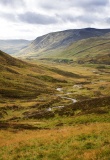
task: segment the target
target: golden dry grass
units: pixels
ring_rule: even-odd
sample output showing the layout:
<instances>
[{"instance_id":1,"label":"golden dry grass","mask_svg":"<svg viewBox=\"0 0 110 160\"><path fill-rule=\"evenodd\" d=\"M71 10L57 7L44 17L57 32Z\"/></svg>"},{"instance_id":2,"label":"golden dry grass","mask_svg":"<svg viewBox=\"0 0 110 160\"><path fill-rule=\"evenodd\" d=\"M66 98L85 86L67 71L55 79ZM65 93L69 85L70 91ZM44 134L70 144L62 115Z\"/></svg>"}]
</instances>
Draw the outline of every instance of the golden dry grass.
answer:
<instances>
[{"instance_id":1,"label":"golden dry grass","mask_svg":"<svg viewBox=\"0 0 110 160\"><path fill-rule=\"evenodd\" d=\"M47 160L45 159L51 160L55 159L55 160L60 159L72 160L76 159L89 160L101 160L107 160L110 158L110 154L105 156L106 155L102 155L102 159L100 156L103 152L104 154L108 148L110 144L110 134L109 136L110 128L110 123L92 123L88 125L80 125L72 127L64 127L55 129L47 130L27 131L28 130L20 131L19 131L15 133L11 131L1 131L0 134L0 145L2 157L3 160L8 160L6 159L12 160L15 156L16 158L14 159L27 159L31 160L31 155L33 159L40 159ZM9 155L11 151L12 155ZM42 154L41 158L39 155ZM18 156L19 158L16 157ZM56 158L55 157L56 154Z\"/></svg>"}]
</instances>

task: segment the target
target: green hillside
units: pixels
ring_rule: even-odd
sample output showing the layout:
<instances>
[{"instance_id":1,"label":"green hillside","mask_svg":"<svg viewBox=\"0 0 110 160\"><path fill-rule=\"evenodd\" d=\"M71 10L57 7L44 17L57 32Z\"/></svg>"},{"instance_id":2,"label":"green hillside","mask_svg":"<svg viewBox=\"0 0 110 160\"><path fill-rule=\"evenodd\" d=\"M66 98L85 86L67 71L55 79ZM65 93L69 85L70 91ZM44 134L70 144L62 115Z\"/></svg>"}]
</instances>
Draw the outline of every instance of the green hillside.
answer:
<instances>
[{"instance_id":1,"label":"green hillside","mask_svg":"<svg viewBox=\"0 0 110 160\"><path fill-rule=\"evenodd\" d=\"M50 33L36 38L33 42L23 49L18 52L15 56L26 59L41 59L48 58L49 61L51 59L49 58L60 59L65 59L72 58L74 62L75 59L76 61L76 57L79 60L84 57L89 55L91 58L92 56L88 54L95 54L92 52L96 52L96 56L98 51L99 55L98 59L100 56L100 51L99 53L100 47L100 46L98 50L98 45L103 45L105 46L106 48L105 43L108 43L109 39L108 36L106 40L106 34L110 32L110 29L101 29L89 28L85 28L83 29L74 29L63 31ZM79 55L80 51L82 53L83 51L83 54ZM103 36L104 36L105 34L105 38L100 37ZM92 37L96 37L97 38L92 38ZM106 50L107 51L109 50L110 49ZM106 53L107 54L108 52L106 52ZM78 57L77 55L78 52ZM92 59L87 59L90 60Z\"/></svg>"},{"instance_id":2,"label":"green hillside","mask_svg":"<svg viewBox=\"0 0 110 160\"><path fill-rule=\"evenodd\" d=\"M80 75L70 72L66 72L60 69L58 69L55 67L51 66L51 68L46 66L42 64L30 64L17 59L12 57L1 51L0 52L0 87L0 97L14 98L22 98L20 99L27 98L36 98L38 95L47 93L51 94L51 93L55 92L55 90L56 86L61 85L67 83L66 78L67 77L68 79L75 78L81 78L84 76L78 76Z\"/></svg>"},{"instance_id":3,"label":"green hillside","mask_svg":"<svg viewBox=\"0 0 110 160\"><path fill-rule=\"evenodd\" d=\"M72 58L74 62L75 61L76 61L80 63L90 62L91 63L99 63L110 64L110 34L109 34L107 35L106 35L102 37L89 38L89 39L79 41L73 44L68 47L62 52L59 55L59 57Z\"/></svg>"},{"instance_id":4,"label":"green hillside","mask_svg":"<svg viewBox=\"0 0 110 160\"><path fill-rule=\"evenodd\" d=\"M43 53L38 57L41 59L51 60L59 62L69 62L71 63L76 62L80 64L87 63L95 63L106 64L110 64L110 34L106 34L105 36L97 37L81 40L77 42L75 42L64 49L62 50L54 51L52 50L48 52L44 53Z\"/></svg>"}]
</instances>

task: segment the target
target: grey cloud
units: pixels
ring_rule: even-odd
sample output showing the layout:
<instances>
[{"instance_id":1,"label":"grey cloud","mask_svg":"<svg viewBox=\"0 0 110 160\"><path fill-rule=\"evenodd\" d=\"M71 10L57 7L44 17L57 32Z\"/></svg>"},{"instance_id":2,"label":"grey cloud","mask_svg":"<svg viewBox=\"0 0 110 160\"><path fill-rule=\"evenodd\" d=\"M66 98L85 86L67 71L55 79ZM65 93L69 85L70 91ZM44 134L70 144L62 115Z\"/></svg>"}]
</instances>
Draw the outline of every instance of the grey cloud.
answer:
<instances>
[{"instance_id":1,"label":"grey cloud","mask_svg":"<svg viewBox=\"0 0 110 160\"><path fill-rule=\"evenodd\" d=\"M106 18L106 6L110 6L108 5L110 1L110 0L56 0L53 4L52 0L38 0L32 1L33 3L36 7L36 9L39 8L39 12L41 13L31 12L32 8L33 9L30 5L30 9L28 4L32 4L30 3L26 3L26 1L29 2L31 1L23 0L0 0L0 4L9 6L13 8L14 8L15 5L15 9L16 11L16 7L23 6L24 3L26 7L26 9L25 7L22 14L17 12L17 13L9 10L9 13L7 13L3 11L5 13L0 13L0 18L3 18L9 21L16 22L20 23L21 22L29 24L47 25L50 24L66 24L66 22L77 23L77 22L81 22L88 25L91 24L98 23L96 22L102 21L101 17L97 17L97 13L99 14L101 10L101 14L105 15ZM103 23L110 24L110 18L106 19L105 17L105 22ZM49 9L53 9L49 12L54 16L47 15ZM81 9L81 13L80 16L78 16L81 8L83 11ZM74 12L74 6L75 8L75 15ZM44 12L42 13L42 8ZM42 14L44 13L46 13L47 14ZM94 9L94 13L93 11Z\"/></svg>"},{"instance_id":2,"label":"grey cloud","mask_svg":"<svg viewBox=\"0 0 110 160\"><path fill-rule=\"evenodd\" d=\"M0 5L8 6L13 7L24 6L25 5L24 0L0 0Z\"/></svg>"},{"instance_id":3,"label":"grey cloud","mask_svg":"<svg viewBox=\"0 0 110 160\"><path fill-rule=\"evenodd\" d=\"M47 2L42 1L44 2L41 1L41 3L39 3L39 6L44 9L49 10L53 10L56 9L54 10L61 8L65 8L65 2L62 3L62 0L60 1L56 0L55 3L51 3L53 2L51 0L47 0ZM63 5L62 6L62 4L63 4Z\"/></svg>"},{"instance_id":4,"label":"grey cloud","mask_svg":"<svg viewBox=\"0 0 110 160\"><path fill-rule=\"evenodd\" d=\"M49 16L47 15L43 15L38 13L32 12L26 12L26 13L18 15L20 21L32 24L39 24L46 25L50 24L57 23L57 21L56 17Z\"/></svg>"},{"instance_id":5,"label":"grey cloud","mask_svg":"<svg viewBox=\"0 0 110 160\"><path fill-rule=\"evenodd\" d=\"M78 6L86 11L90 12L93 11L98 12L101 8L101 10L104 9L105 9L105 7L109 4L109 0L82 0L84 1L77 0L76 4L77 2L76 6Z\"/></svg>"},{"instance_id":6,"label":"grey cloud","mask_svg":"<svg viewBox=\"0 0 110 160\"><path fill-rule=\"evenodd\" d=\"M57 17L47 16L49 15L43 15L38 13L32 12L27 12L23 14L19 14L5 13L0 13L0 17L9 21L16 22L22 22L30 24L39 24L43 25L54 24L58 22L57 19Z\"/></svg>"},{"instance_id":7,"label":"grey cloud","mask_svg":"<svg viewBox=\"0 0 110 160\"><path fill-rule=\"evenodd\" d=\"M89 7L93 6L96 7L94 6L98 7L102 6L102 7L106 6L109 2L109 0L78 0L74 2L71 0L69 1L74 5L78 6L82 6L87 7L88 6Z\"/></svg>"},{"instance_id":8,"label":"grey cloud","mask_svg":"<svg viewBox=\"0 0 110 160\"><path fill-rule=\"evenodd\" d=\"M81 8L85 10L98 8L103 7L104 7L109 4L109 0L59 0L61 1L57 0L54 2L56 3L52 3L52 1L50 0L46 0L48 1L41 1L41 3L39 4L42 8L47 9L54 9L65 8L63 9L70 7L77 7Z\"/></svg>"},{"instance_id":9,"label":"grey cloud","mask_svg":"<svg viewBox=\"0 0 110 160\"><path fill-rule=\"evenodd\" d=\"M93 23L97 22L101 21L101 17L97 17L97 13L99 14L101 11L101 14L105 15L106 13L106 9L110 4L110 0L59 0L61 1L57 0L53 4L51 0L48 0L44 1L40 1L42 2L38 4L42 6L40 7L47 11L50 10L59 14L57 17L61 22L72 22L70 23L80 22L85 23L89 25L90 24L95 24ZM64 15L66 9L67 12L67 10L70 11L71 15ZM74 15L74 7L76 11L76 16L76 18ZM81 10L81 16L78 16L79 14ZM73 9L73 13L72 15L72 11ZM60 12L61 10L62 12ZM63 16L62 14L63 13Z\"/></svg>"}]
</instances>

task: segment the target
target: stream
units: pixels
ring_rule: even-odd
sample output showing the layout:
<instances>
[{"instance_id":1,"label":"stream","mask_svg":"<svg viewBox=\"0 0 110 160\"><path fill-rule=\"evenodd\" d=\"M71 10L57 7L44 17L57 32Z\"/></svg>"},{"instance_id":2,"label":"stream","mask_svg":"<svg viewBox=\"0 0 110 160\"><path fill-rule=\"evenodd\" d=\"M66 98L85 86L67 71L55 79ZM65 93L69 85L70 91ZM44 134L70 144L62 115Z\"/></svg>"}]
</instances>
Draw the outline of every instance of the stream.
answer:
<instances>
[{"instance_id":1,"label":"stream","mask_svg":"<svg viewBox=\"0 0 110 160\"><path fill-rule=\"evenodd\" d=\"M56 95L62 98L63 99L67 99L72 101L72 103L76 103L78 101L75 99L71 98L59 95ZM47 110L46 108L47 111L52 111L52 109L57 109L65 107L66 106L61 105L63 106L58 106L50 108L50 106ZM64 89L60 88L55 89L60 92L62 92L62 90ZM66 95L70 94L72 93L68 93Z\"/></svg>"},{"instance_id":2,"label":"stream","mask_svg":"<svg viewBox=\"0 0 110 160\"><path fill-rule=\"evenodd\" d=\"M65 97L60 97L62 98L70 100L74 103L78 102L77 101L76 99Z\"/></svg>"},{"instance_id":3,"label":"stream","mask_svg":"<svg viewBox=\"0 0 110 160\"><path fill-rule=\"evenodd\" d=\"M64 96L59 95L61 98L70 100L74 103L76 103L78 101L75 99ZM57 88L56 90L60 92L63 91L63 88ZM66 93L66 95L72 94L70 93ZM74 86L75 86L75 85L74 84Z\"/></svg>"}]
</instances>

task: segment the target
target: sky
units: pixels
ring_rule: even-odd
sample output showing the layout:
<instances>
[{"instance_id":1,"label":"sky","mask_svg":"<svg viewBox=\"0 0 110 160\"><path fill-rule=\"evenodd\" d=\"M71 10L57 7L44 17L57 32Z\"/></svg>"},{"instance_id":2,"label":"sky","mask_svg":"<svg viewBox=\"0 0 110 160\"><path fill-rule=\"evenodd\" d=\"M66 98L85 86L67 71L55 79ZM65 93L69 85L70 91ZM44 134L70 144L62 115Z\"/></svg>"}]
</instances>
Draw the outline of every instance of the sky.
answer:
<instances>
[{"instance_id":1,"label":"sky","mask_svg":"<svg viewBox=\"0 0 110 160\"><path fill-rule=\"evenodd\" d=\"M32 40L39 36L52 32L69 29L75 29L92 27L93 28L110 28L110 0L0 0L0 39L23 39Z\"/></svg>"}]
</instances>

